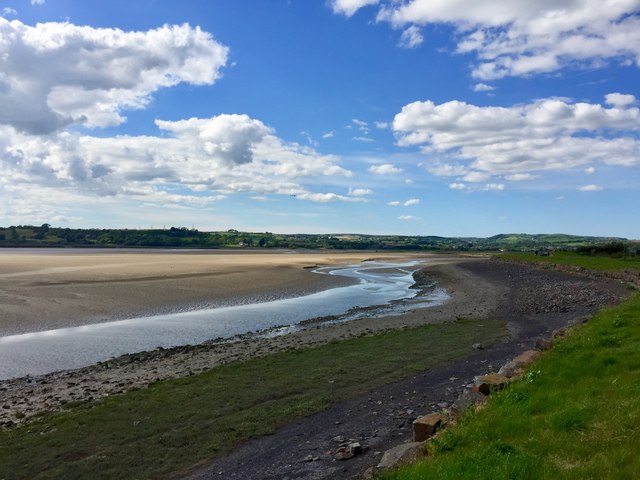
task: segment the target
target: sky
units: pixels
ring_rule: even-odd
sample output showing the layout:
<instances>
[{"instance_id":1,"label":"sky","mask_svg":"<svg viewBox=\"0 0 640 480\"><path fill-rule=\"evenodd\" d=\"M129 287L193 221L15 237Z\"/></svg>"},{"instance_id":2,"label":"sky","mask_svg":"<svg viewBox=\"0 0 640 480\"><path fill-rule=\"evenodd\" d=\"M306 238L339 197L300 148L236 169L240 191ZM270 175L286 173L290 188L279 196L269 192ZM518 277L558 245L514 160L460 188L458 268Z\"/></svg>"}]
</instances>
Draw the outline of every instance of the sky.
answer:
<instances>
[{"instance_id":1,"label":"sky","mask_svg":"<svg viewBox=\"0 0 640 480\"><path fill-rule=\"evenodd\" d=\"M640 239L640 0L159 0L92 2L84 0L0 0L0 226L49 223L60 227L123 228L165 228L180 226L204 230L464 236L489 236L501 233L563 233Z\"/></svg>"}]
</instances>

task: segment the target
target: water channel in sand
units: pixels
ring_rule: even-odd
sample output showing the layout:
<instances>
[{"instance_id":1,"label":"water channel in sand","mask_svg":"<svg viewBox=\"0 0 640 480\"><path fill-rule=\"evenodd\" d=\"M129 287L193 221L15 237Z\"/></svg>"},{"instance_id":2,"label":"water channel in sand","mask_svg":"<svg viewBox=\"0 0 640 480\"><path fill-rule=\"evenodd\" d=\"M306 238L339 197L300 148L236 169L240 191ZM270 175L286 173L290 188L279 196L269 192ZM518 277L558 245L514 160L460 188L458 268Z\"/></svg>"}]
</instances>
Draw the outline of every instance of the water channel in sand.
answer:
<instances>
[{"instance_id":1,"label":"water channel in sand","mask_svg":"<svg viewBox=\"0 0 640 480\"><path fill-rule=\"evenodd\" d=\"M124 354L188 344L198 344L215 338L229 338L249 332L269 330L265 335L281 334L300 328L299 323L313 318L346 315L336 321L347 321L359 316L390 315L414 308L440 304L448 298L445 292L435 288L428 294L416 299L417 290L410 288L414 283L412 274L424 261L399 262L370 261L345 267L327 267L316 270L317 274L339 275L358 279L359 283L344 287L339 287L308 295L265 302L134 318L75 327L0 337L0 380L83 367ZM352 314L354 308L369 307L380 304L382 309Z\"/></svg>"}]
</instances>

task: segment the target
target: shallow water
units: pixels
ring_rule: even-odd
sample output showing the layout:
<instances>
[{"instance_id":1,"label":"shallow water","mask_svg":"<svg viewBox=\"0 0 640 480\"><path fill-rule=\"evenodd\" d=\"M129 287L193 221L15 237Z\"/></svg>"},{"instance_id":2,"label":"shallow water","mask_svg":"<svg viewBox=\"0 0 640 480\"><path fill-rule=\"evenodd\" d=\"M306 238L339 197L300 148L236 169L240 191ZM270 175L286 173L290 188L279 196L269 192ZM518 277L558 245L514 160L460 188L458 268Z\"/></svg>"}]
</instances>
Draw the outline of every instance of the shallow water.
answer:
<instances>
[{"instance_id":1,"label":"shallow water","mask_svg":"<svg viewBox=\"0 0 640 480\"><path fill-rule=\"evenodd\" d=\"M414 298L417 291L410 288L414 282L412 274L423 261L401 263L367 262L346 267L317 269L316 274L338 275L360 279L358 284L335 288L304 296L259 303L204 309L185 312L134 318L91 325L0 337L0 380L83 367L123 354L190 344L197 344L216 338L228 338L244 333L270 329L272 335L296 329L299 322L318 317L341 315L356 307L384 306L378 314L393 314L394 308L411 308L410 304L398 304L398 300ZM446 298L444 292L434 290L433 294L420 298L420 304L413 307L442 303ZM364 315L345 316L343 322ZM376 312L367 312L366 316L375 316Z\"/></svg>"}]
</instances>

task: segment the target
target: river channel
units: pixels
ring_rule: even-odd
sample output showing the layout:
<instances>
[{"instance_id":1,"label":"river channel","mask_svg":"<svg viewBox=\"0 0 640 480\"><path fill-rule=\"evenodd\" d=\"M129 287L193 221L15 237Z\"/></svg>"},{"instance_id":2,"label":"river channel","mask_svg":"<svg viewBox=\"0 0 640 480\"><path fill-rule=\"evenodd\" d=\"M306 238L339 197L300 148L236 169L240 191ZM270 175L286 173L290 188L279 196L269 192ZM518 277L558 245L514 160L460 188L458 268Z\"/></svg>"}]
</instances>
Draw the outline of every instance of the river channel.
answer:
<instances>
[{"instance_id":1,"label":"river channel","mask_svg":"<svg viewBox=\"0 0 640 480\"><path fill-rule=\"evenodd\" d=\"M182 312L133 318L96 324L0 337L0 380L84 367L124 354L191 344L197 344L214 339L227 339L253 331L260 335L276 335L303 328L299 323L320 317L336 317L331 321L348 321L362 316L391 315L413 308L442 304L448 297L445 292L437 288L416 298L418 291L411 288L414 283L412 274L429 260L399 262L368 261L351 266L319 268L315 274L339 275L357 279L358 283L297 297L265 302L195 310ZM381 306L375 309L361 310L373 306Z\"/></svg>"}]
</instances>

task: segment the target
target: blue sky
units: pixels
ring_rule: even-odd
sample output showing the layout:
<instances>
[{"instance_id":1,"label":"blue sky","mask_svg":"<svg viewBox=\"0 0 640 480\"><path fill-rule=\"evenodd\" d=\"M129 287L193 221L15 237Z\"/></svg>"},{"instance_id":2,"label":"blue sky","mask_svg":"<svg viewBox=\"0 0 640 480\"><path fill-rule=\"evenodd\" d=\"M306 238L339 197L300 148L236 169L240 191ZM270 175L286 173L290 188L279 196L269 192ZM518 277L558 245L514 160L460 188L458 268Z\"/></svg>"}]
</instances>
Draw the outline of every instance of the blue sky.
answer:
<instances>
[{"instance_id":1,"label":"blue sky","mask_svg":"<svg viewBox=\"0 0 640 480\"><path fill-rule=\"evenodd\" d=\"M407 234L459 236L486 236L507 232L584 234L640 238L638 207L640 203L640 0L487 1L459 0L305 0L125 1L0 0L0 225L50 223L57 226L135 228L185 226L208 230L235 229L273 232Z\"/></svg>"}]
</instances>

